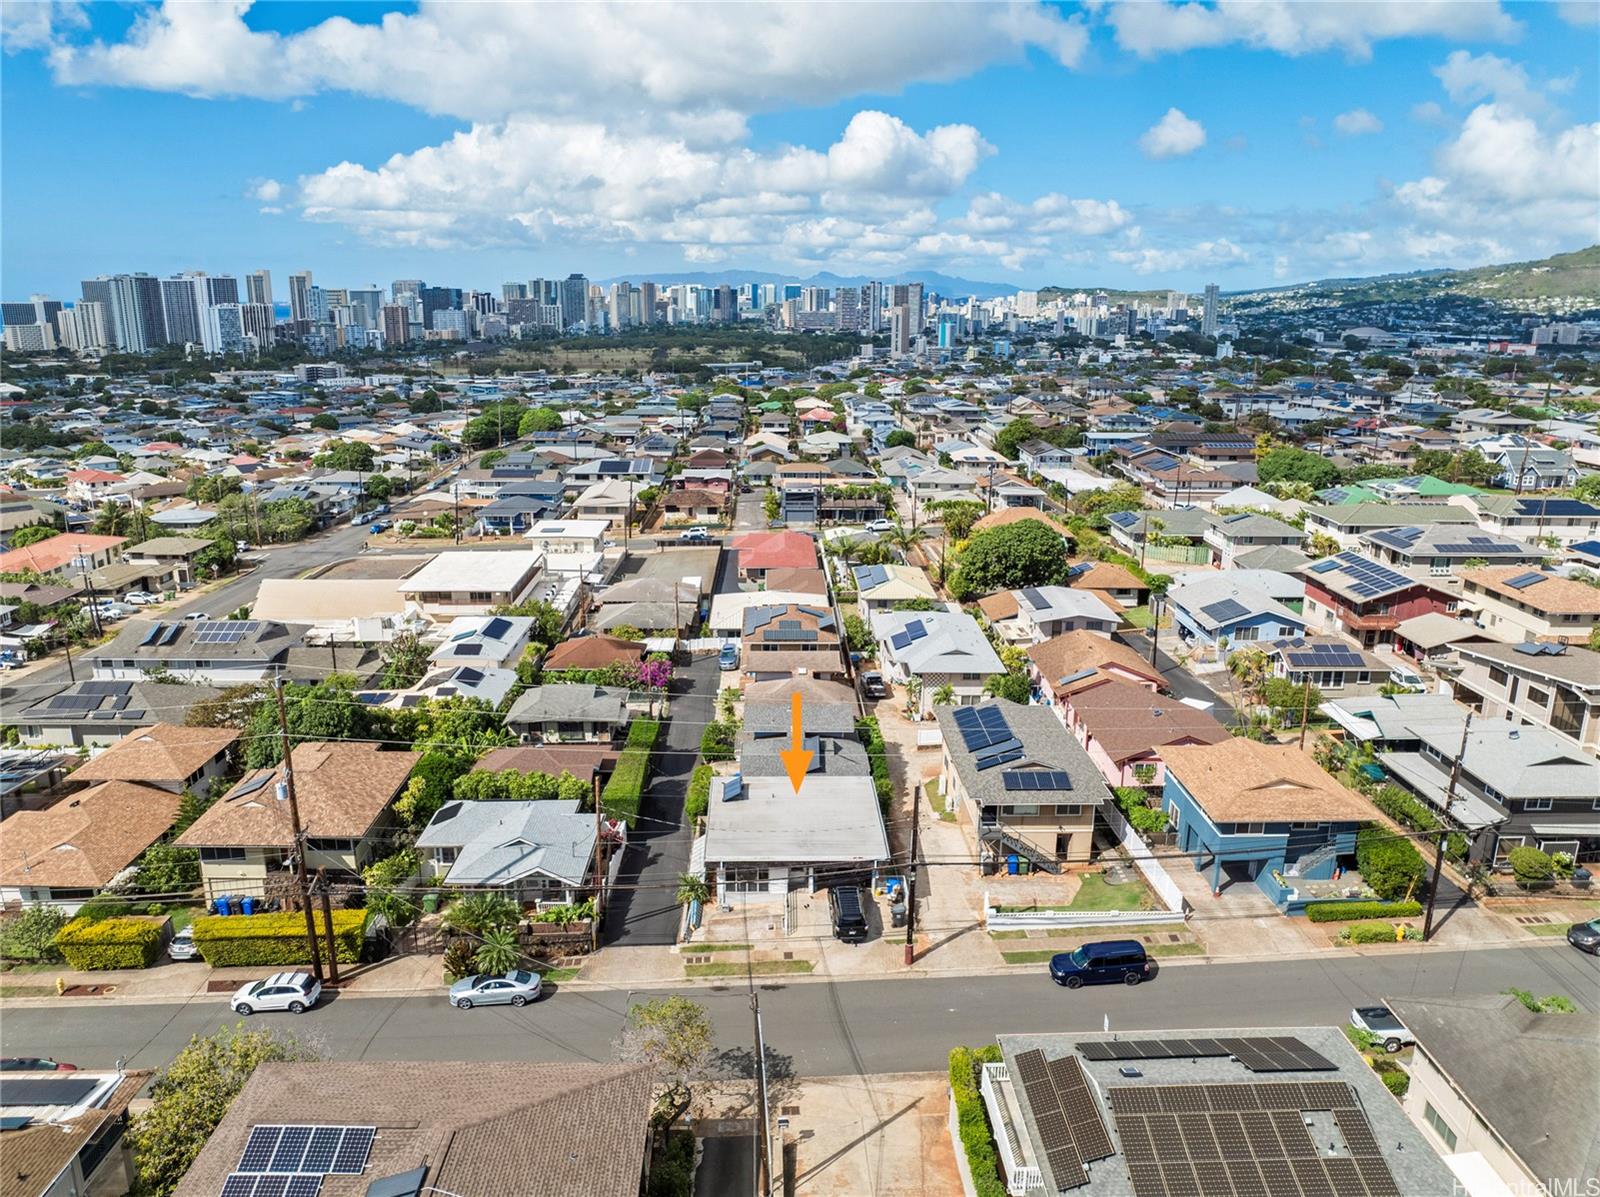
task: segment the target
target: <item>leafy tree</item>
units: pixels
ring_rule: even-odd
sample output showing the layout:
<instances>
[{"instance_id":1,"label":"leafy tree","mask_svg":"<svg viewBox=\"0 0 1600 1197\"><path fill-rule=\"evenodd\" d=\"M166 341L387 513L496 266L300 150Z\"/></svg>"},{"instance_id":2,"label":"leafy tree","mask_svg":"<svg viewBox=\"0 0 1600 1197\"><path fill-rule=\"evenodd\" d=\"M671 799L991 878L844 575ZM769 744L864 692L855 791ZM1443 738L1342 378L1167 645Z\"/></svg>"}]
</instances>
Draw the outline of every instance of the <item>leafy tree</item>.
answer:
<instances>
[{"instance_id":1,"label":"leafy tree","mask_svg":"<svg viewBox=\"0 0 1600 1197\"><path fill-rule=\"evenodd\" d=\"M964 601L999 590L1066 583L1068 564L1061 535L1040 521L1026 520L986 530L974 535L960 555L955 574L950 578L949 589L956 598Z\"/></svg>"},{"instance_id":2,"label":"leafy tree","mask_svg":"<svg viewBox=\"0 0 1600 1197\"><path fill-rule=\"evenodd\" d=\"M496 927L485 931L473 959L474 965L481 974L502 974L516 967L521 959L521 952L516 930L511 927Z\"/></svg>"},{"instance_id":3,"label":"leafy tree","mask_svg":"<svg viewBox=\"0 0 1600 1197\"><path fill-rule=\"evenodd\" d=\"M381 502L386 501L393 495L394 483L384 474L375 473L364 480L364 491L367 496Z\"/></svg>"},{"instance_id":4,"label":"leafy tree","mask_svg":"<svg viewBox=\"0 0 1600 1197\"><path fill-rule=\"evenodd\" d=\"M686 872L681 874L675 896L679 905L688 905L693 902L698 902L703 906L710 900L709 886L703 877Z\"/></svg>"},{"instance_id":5,"label":"leafy tree","mask_svg":"<svg viewBox=\"0 0 1600 1197\"><path fill-rule=\"evenodd\" d=\"M852 613L844 617L844 631L846 643L849 651L867 658L873 655L876 643L867 621L861 615Z\"/></svg>"},{"instance_id":6,"label":"leafy tree","mask_svg":"<svg viewBox=\"0 0 1600 1197\"><path fill-rule=\"evenodd\" d=\"M237 558L237 545L234 539L226 536L218 536L213 539L211 544L197 553L194 559L194 564L198 572L218 576L232 568Z\"/></svg>"},{"instance_id":7,"label":"leafy tree","mask_svg":"<svg viewBox=\"0 0 1600 1197\"><path fill-rule=\"evenodd\" d=\"M381 686L396 689L406 689L416 684L426 674L430 658L430 651L413 631L402 631L384 645L381 652L384 667L381 677Z\"/></svg>"},{"instance_id":8,"label":"leafy tree","mask_svg":"<svg viewBox=\"0 0 1600 1197\"><path fill-rule=\"evenodd\" d=\"M952 541L964 540L971 535L973 526L983 514L983 505L971 500L943 500L929 505L938 515L948 539Z\"/></svg>"},{"instance_id":9,"label":"leafy tree","mask_svg":"<svg viewBox=\"0 0 1600 1197\"><path fill-rule=\"evenodd\" d=\"M189 708L184 721L186 726L199 727L230 728L241 731L250 724L255 713L270 697L270 689L262 683L248 683L227 689L213 697L201 700Z\"/></svg>"},{"instance_id":10,"label":"leafy tree","mask_svg":"<svg viewBox=\"0 0 1600 1197\"><path fill-rule=\"evenodd\" d=\"M512 927L520 920L522 913L520 904L503 894L484 891L462 897L448 908L446 920L449 926L475 934L482 934L494 929Z\"/></svg>"},{"instance_id":11,"label":"leafy tree","mask_svg":"<svg viewBox=\"0 0 1600 1197\"><path fill-rule=\"evenodd\" d=\"M1573 497L1589 503L1600 503L1600 473L1591 473L1580 477L1572 488L1570 492Z\"/></svg>"},{"instance_id":12,"label":"leafy tree","mask_svg":"<svg viewBox=\"0 0 1600 1197\"><path fill-rule=\"evenodd\" d=\"M430 388L419 395L411 398L408 403L408 411L414 415L432 414L444 411L444 406L437 393Z\"/></svg>"},{"instance_id":13,"label":"leafy tree","mask_svg":"<svg viewBox=\"0 0 1600 1197\"><path fill-rule=\"evenodd\" d=\"M284 687L285 716L292 742L378 739L386 729L387 712L379 712L354 697L355 679L345 675L332 675L313 685L291 684ZM245 742L244 764L252 769L274 765L281 760L281 746L275 701L262 701L251 713L242 737Z\"/></svg>"},{"instance_id":14,"label":"leafy tree","mask_svg":"<svg viewBox=\"0 0 1600 1197\"><path fill-rule=\"evenodd\" d=\"M1140 510L1143 505L1143 496L1139 487L1125 483L1119 483L1109 488L1091 491L1076 497L1074 503L1078 512L1091 520L1098 526L1103 526L1105 516L1116 512Z\"/></svg>"},{"instance_id":15,"label":"leafy tree","mask_svg":"<svg viewBox=\"0 0 1600 1197\"><path fill-rule=\"evenodd\" d=\"M1305 683L1297 683L1285 678L1274 677L1267 680L1263 690L1264 703L1269 707L1278 726L1299 726L1302 709L1309 713L1317 710L1322 701L1322 692L1313 684L1308 690Z\"/></svg>"},{"instance_id":16,"label":"leafy tree","mask_svg":"<svg viewBox=\"0 0 1600 1197\"><path fill-rule=\"evenodd\" d=\"M915 435L910 431L898 428L890 431L885 439L885 447L890 449L898 447L915 447L916 441Z\"/></svg>"},{"instance_id":17,"label":"leafy tree","mask_svg":"<svg viewBox=\"0 0 1600 1197\"><path fill-rule=\"evenodd\" d=\"M8 958L47 962L59 961L62 957L55 945L57 935L71 918L58 908L51 906L28 906L22 912L0 924L0 954Z\"/></svg>"},{"instance_id":18,"label":"leafy tree","mask_svg":"<svg viewBox=\"0 0 1600 1197\"><path fill-rule=\"evenodd\" d=\"M318 414L311 419L310 426L315 429L331 431L338 431L339 423L336 417L329 413L324 412Z\"/></svg>"},{"instance_id":19,"label":"leafy tree","mask_svg":"<svg viewBox=\"0 0 1600 1197\"><path fill-rule=\"evenodd\" d=\"M341 471L368 472L374 469L375 457L372 447L362 442L335 441L313 459L313 464L320 467Z\"/></svg>"},{"instance_id":20,"label":"leafy tree","mask_svg":"<svg viewBox=\"0 0 1600 1197\"><path fill-rule=\"evenodd\" d=\"M199 857L196 849L179 847L169 843L159 843L148 847L140 859L137 886L141 892L155 894L176 894L189 892L200 883Z\"/></svg>"},{"instance_id":21,"label":"leafy tree","mask_svg":"<svg viewBox=\"0 0 1600 1197\"><path fill-rule=\"evenodd\" d=\"M22 528L12 535L8 547L14 549L25 547L52 538L57 535L57 531L53 526L46 524L40 524Z\"/></svg>"},{"instance_id":22,"label":"leafy tree","mask_svg":"<svg viewBox=\"0 0 1600 1197\"><path fill-rule=\"evenodd\" d=\"M421 751L438 750L474 758L491 748L509 745L514 741L493 706L484 699L458 696L431 699L396 714L392 726L395 738L411 740L413 749Z\"/></svg>"},{"instance_id":23,"label":"leafy tree","mask_svg":"<svg viewBox=\"0 0 1600 1197\"><path fill-rule=\"evenodd\" d=\"M692 1096L692 1082L705 1073L713 1055L713 1032L707 1009L700 1003L675 995L629 1006L618 1054L623 1059L651 1064L658 1081L664 1081L668 1087L660 1102L665 1108L674 1110L686 1107Z\"/></svg>"},{"instance_id":24,"label":"leafy tree","mask_svg":"<svg viewBox=\"0 0 1600 1197\"><path fill-rule=\"evenodd\" d=\"M561 430L564 425L560 412L550 407L540 407L528 410L521 417L517 426L517 436L525 437L535 433L547 433Z\"/></svg>"},{"instance_id":25,"label":"leafy tree","mask_svg":"<svg viewBox=\"0 0 1600 1197\"><path fill-rule=\"evenodd\" d=\"M534 622L530 631L531 641L549 647L561 642L566 623L565 613L550 603L543 600L532 600L513 606L502 606L495 609L496 614L512 616L531 617ZM613 631L613 634L621 636L621 632Z\"/></svg>"},{"instance_id":26,"label":"leafy tree","mask_svg":"<svg viewBox=\"0 0 1600 1197\"><path fill-rule=\"evenodd\" d=\"M1007 672L993 675L985 683L985 693L1020 704L1027 704L1031 695L1031 683L1027 675L1021 672Z\"/></svg>"},{"instance_id":27,"label":"leafy tree","mask_svg":"<svg viewBox=\"0 0 1600 1197\"><path fill-rule=\"evenodd\" d=\"M173 1192L255 1069L262 1063L317 1060L318 1055L291 1038L270 1030L246 1031L240 1026L222 1029L206 1037L195 1036L153 1083L150 1109L135 1118L129 1133L136 1179L135 1190L143 1197L166 1197Z\"/></svg>"},{"instance_id":28,"label":"leafy tree","mask_svg":"<svg viewBox=\"0 0 1600 1197\"><path fill-rule=\"evenodd\" d=\"M1331 486L1339 481L1339 470L1332 462L1316 454L1289 446L1280 445L1268 449L1258 462L1258 477L1262 483L1285 482L1298 482L1307 484L1315 490Z\"/></svg>"}]
</instances>

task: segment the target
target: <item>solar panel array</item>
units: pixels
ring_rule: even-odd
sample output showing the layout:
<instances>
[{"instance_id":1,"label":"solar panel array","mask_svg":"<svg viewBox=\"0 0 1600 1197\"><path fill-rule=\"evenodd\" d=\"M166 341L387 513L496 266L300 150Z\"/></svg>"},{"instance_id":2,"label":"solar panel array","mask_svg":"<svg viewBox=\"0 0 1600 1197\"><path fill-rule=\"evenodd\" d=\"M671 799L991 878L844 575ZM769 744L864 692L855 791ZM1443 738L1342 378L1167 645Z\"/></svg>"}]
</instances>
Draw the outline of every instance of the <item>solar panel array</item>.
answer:
<instances>
[{"instance_id":1,"label":"solar panel array","mask_svg":"<svg viewBox=\"0 0 1600 1197\"><path fill-rule=\"evenodd\" d=\"M878 587L888 580L888 571L886 566L880 565L856 566L855 574L858 590L872 589Z\"/></svg>"},{"instance_id":2,"label":"solar panel array","mask_svg":"<svg viewBox=\"0 0 1600 1197\"><path fill-rule=\"evenodd\" d=\"M1546 575L1538 571L1530 571L1505 580L1504 585L1514 589L1520 590L1546 580Z\"/></svg>"},{"instance_id":3,"label":"solar panel array","mask_svg":"<svg viewBox=\"0 0 1600 1197\"><path fill-rule=\"evenodd\" d=\"M784 642L814 642L818 640L818 631L809 629L780 627L765 632L764 639L769 642L777 641Z\"/></svg>"},{"instance_id":4,"label":"solar panel array","mask_svg":"<svg viewBox=\"0 0 1600 1197\"><path fill-rule=\"evenodd\" d=\"M1084 1164L1116 1154L1089 1083L1080 1063L1073 1056L1049 1061L1036 1049L1019 1053L1014 1060L1017 1074L1027 1095L1038 1135L1058 1190L1073 1189L1089 1182Z\"/></svg>"},{"instance_id":5,"label":"solar panel array","mask_svg":"<svg viewBox=\"0 0 1600 1197\"><path fill-rule=\"evenodd\" d=\"M1340 569L1347 577L1350 592L1357 597L1369 598L1393 592L1415 584L1411 578L1390 568L1351 552L1338 554L1333 560L1337 561Z\"/></svg>"},{"instance_id":6,"label":"solar panel array","mask_svg":"<svg viewBox=\"0 0 1600 1197\"><path fill-rule=\"evenodd\" d=\"M1086 1059L1098 1061L1156 1059L1185 1059L1219 1057L1234 1057L1249 1070L1257 1072L1334 1070L1336 1065L1295 1037L1250 1037L1246 1038L1179 1038L1136 1040L1090 1041L1075 1044L1076 1051Z\"/></svg>"},{"instance_id":7,"label":"solar panel array","mask_svg":"<svg viewBox=\"0 0 1600 1197\"><path fill-rule=\"evenodd\" d=\"M1497 554L1507 554L1524 555L1528 548L1520 542L1484 536L1468 536L1464 542L1442 543L1434 546L1435 551L1451 554L1463 554L1475 556L1485 556Z\"/></svg>"},{"instance_id":8,"label":"solar panel array","mask_svg":"<svg viewBox=\"0 0 1600 1197\"><path fill-rule=\"evenodd\" d=\"M1402 550L1413 546L1422 536L1424 529L1419 526L1410 526L1402 528L1382 530L1370 534L1369 538L1375 542Z\"/></svg>"},{"instance_id":9,"label":"solar panel array","mask_svg":"<svg viewBox=\"0 0 1600 1197\"><path fill-rule=\"evenodd\" d=\"M1250 614L1249 608L1231 598L1204 606L1201 609L1204 614L1218 623L1222 623L1241 618Z\"/></svg>"},{"instance_id":10,"label":"solar panel array","mask_svg":"<svg viewBox=\"0 0 1600 1197\"><path fill-rule=\"evenodd\" d=\"M1542 516L1546 517L1565 516L1593 516L1597 509L1591 504L1576 499L1519 499L1517 503L1517 514L1524 516Z\"/></svg>"},{"instance_id":11,"label":"solar panel array","mask_svg":"<svg viewBox=\"0 0 1600 1197\"><path fill-rule=\"evenodd\" d=\"M891 637L891 643L895 649L903 649L928 635L927 627L922 620L912 620L907 623L902 631Z\"/></svg>"},{"instance_id":12,"label":"solar panel array","mask_svg":"<svg viewBox=\"0 0 1600 1197\"><path fill-rule=\"evenodd\" d=\"M1289 642L1297 645L1283 654L1290 668L1301 669L1359 669L1366 666L1362 658L1354 649L1339 643L1321 642L1303 646L1296 642Z\"/></svg>"},{"instance_id":13,"label":"solar panel array","mask_svg":"<svg viewBox=\"0 0 1600 1197\"><path fill-rule=\"evenodd\" d=\"M1566 645L1561 643L1547 642L1524 642L1513 645L1513 651L1529 656L1546 655L1556 656L1565 654Z\"/></svg>"},{"instance_id":14,"label":"solar panel array","mask_svg":"<svg viewBox=\"0 0 1600 1197\"><path fill-rule=\"evenodd\" d=\"M1397 1197L1400 1191L1353 1091L1343 1082L1301 1084L1118 1086L1107 1091L1122 1151L1136 1197ZM1331 1145L1327 1155L1307 1128L1303 1111L1329 1111L1344 1146Z\"/></svg>"},{"instance_id":15,"label":"solar panel array","mask_svg":"<svg viewBox=\"0 0 1600 1197\"><path fill-rule=\"evenodd\" d=\"M1027 606L1035 610L1041 610L1047 608L1050 604L1041 591L1034 587L1024 588L1020 593Z\"/></svg>"},{"instance_id":16,"label":"solar panel array","mask_svg":"<svg viewBox=\"0 0 1600 1197\"><path fill-rule=\"evenodd\" d=\"M1063 771L1041 770L1007 770L1002 773L1002 781L1007 791L1069 791L1073 789L1070 775Z\"/></svg>"},{"instance_id":17,"label":"solar panel array","mask_svg":"<svg viewBox=\"0 0 1600 1197\"><path fill-rule=\"evenodd\" d=\"M317 1197L325 1174L359 1175L366 1167L377 1130L369 1126L259 1125L252 1128L236 1170L226 1178L220 1197Z\"/></svg>"},{"instance_id":18,"label":"solar panel array","mask_svg":"<svg viewBox=\"0 0 1600 1197\"><path fill-rule=\"evenodd\" d=\"M956 707L953 718L967 751L973 755L975 767L981 771L1020 759L1023 754L1022 745L1010 728L1003 712L995 706Z\"/></svg>"},{"instance_id":19,"label":"solar panel array","mask_svg":"<svg viewBox=\"0 0 1600 1197\"><path fill-rule=\"evenodd\" d=\"M234 1173L226 1177L220 1197L317 1197L323 1180L322 1174Z\"/></svg>"},{"instance_id":20,"label":"solar panel array","mask_svg":"<svg viewBox=\"0 0 1600 1197\"><path fill-rule=\"evenodd\" d=\"M194 643L199 644L210 644L219 645L236 644L257 631L261 625L258 621L204 621L195 625Z\"/></svg>"}]
</instances>

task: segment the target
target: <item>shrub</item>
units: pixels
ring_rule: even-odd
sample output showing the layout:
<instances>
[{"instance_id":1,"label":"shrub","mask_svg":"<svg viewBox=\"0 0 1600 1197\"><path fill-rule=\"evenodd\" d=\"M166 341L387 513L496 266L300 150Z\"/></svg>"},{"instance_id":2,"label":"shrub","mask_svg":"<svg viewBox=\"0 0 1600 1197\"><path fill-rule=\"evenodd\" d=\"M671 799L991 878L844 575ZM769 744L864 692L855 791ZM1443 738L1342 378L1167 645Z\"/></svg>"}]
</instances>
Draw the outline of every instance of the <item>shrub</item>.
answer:
<instances>
[{"instance_id":1,"label":"shrub","mask_svg":"<svg viewBox=\"0 0 1600 1197\"><path fill-rule=\"evenodd\" d=\"M196 919L193 924L193 937L203 959L213 967L297 965L309 963L312 957L307 940L304 914L299 911L245 916L209 916ZM338 961L353 964L359 960L363 939L365 912L361 910L334 910L332 914ZM326 929L319 911L315 917L319 952L326 951Z\"/></svg>"},{"instance_id":2,"label":"shrub","mask_svg":"<svg viewBox=\"0 0 1600 1197\"><path fill-rule=\"evenodd\" d=\"M711 721L706 726L702 734L700 749L702 758L708 762L733 760L734 728L729 724L719 721Z\"/></svg>"},{"instance_id":3,"label":"shrub","mask_svg":"<svg viewBox=\"0 0 1600 1197\"><path fill-rule=\"evenodd\" d=\"M660 727L656 720L634 720L629 729L627 743L601 795L601 807L607 817L624 820L630 828L634 825L648 778L652 749Z\"/></svg>"},{"instance_id":4,"label":"shrub","mask_svg":"<svg viewBox=\"0 0 1600 1197\"><path fill-rule=\"evenodd\" d=\"M1531 889L1548 885L1553 879L1555 870L1552 858L1540 849L1527 845L1521 845L1512 848L1508 854L1508 860L1517 884L1524 889Z\"/></svg>"},{"instance_id":5,"label":"shrub","mask_svg":"<svg viewBox=\"0 0 1600 1197\"><path fill-rule=\"evenodd\" d=\"M31 906L0 924L0 956L6 959L55 963L62 958L55 942L57 935L70 920L64 912L54 906Z\"/></svg>"},{"instance_id":6,"label":"shrub","mask_svg":"<svg viewBox=\"0 0 1600 1197\"><path fill-rule=\"evenodd\" d=\"M480 892L461 898L448 909L445 921L452 927L471 933L480 933L491 929L515 925L522 918L522 911L519 903L501 894L489 892Z\"/></svg>"},{"instance_id":7,"label":"shrub","mask_svg":"<svg viewBox=\"0 0 1600 1197\"><path fill-rule=\"evenodd\" d=\"M1388 1090L1398 1099L1403 1099L1409 1089L1410 1079L1409 1074L1398 1068L1392 1071L1386 1071L1381 1074L1381 1079Z\"/></svg>"},{"instance_id":8,"label":"shrub","mask_svg":"<svg viewBox=\"0 0 1600 1197\"><path fill-rule=\"evenodd\" d=\"M452 980L473 974L476 943L463 939L450 941L444 954L443 968L448 979Z\"/></svg>"},{"instance_id":9,"label":"shrub","mask_svg":"<svg viewBox=\"0 0 1600 1197\"><path fill-rule=\"evenodd\" d=\"M882 812L887 816L893 799L893 784L888 764L885 745L877 719L873 716L856 721L856 729L858 736L866 746L871 774Z\"/></svg>"},{"instance_id":10,"label":"shrub","mask_svg":"<svg viewBox=\"0 0 1600 1197\"><path fill-rule=\"evenodd\" d=\"M83 971L145 968L153 964L162 947L162 921L139 917L110 917L94 921L76 919L63 928L56 937L56 945L72 968Z\"/></svg>"},{"instance_id":11,"label":"shrub","mask_svg":"<svg viewBox=\"0 0 1600 1197\"><path fill-rule=\"evenodd\" d=\"M1149 804L1149 793L1137 787L1116 787L1113 791L1120 809L1136 832L1145 837L1163 833L1167 825L1167 817L1164 811Z\"/></svg>"},{"instance_id":12,"label":"shrub","mask_svg":"<svg viewBox=\"0 0 1600 1197\"><path fill-rule=\"evenodd\" d=\"M995 1060L1000 1055L997 1046L976 1050L959 1046L951 1051L949 1058L950 1083L957 1114L958 1131L968 1164L977 1197L1005 1197L1007 1190L1001 1177L999 1160L977 1081L979 1064Z\"/></svg>"},{"instance_id":13,"label":"shrub","mask_svg":"<svg viewBox=\"0 0 1600 1197\"><path fill-rule=\"evenodd\" d=\"M415 849L407 848L375 862L363 870L363 877L368 887L383 889L390 889L416 877L420 870L420 859Z\"/></svg>"},{"instance_id":14,"label":"shrub","mask_svg":"<svg viewBox=\"0 0 1600 1197\"><path fill-rule=\"evenodd\" d=\"M1304 910L1309 920L1314 923L1411 917L1422 913L1422 903L1414 900L1389 903L1374 901L1341 901L1332 900L1309 903Z\"/></svg>"},{"instance_id":15,"label":"shrub","mask_svg":"<svg viewBox=\"0 0 1600 1197\"><path fill-rule=\"evenodd\" d=\"M693 1134L685 1131L674 1131L668 1134L665 1149L653 1156L646 1186L646 1197L692 1197L694 1168L695 1139Z\"/></svg>"},{"instance_id":16,"label":"shrub","mask_svg":"<svg viewBox=\"0 0 1600 1197\"><path fill-rule=\"evenodd\" d=\"M699 765L693 771L686 796L685 811L687 819L692 820L705 816L709 806L709 794L713 771L711 765Z\"/></svg>"},{"instance_id":17,"label":"shrub","mask_svg":"<svg viewBox=\"0 0 1600 1197\"><path fill-rule=\"evenodd\" d=\"M1395 926L1387 923L1361 923L1345 928L1341 935L1342 939L1355 944L1376 944L1396 941Z\"/></svg>"},{"instance_id":18,"label":"shrub","mask_svg":"<svg viewBox=\"0 0 1600 1197\"><path fill-rule=\"evenodd\" d=\"M1414 845L1407 840L1398 838L1386 828L1370 825L1358 832L1356 850L1358 866L1363 878L1379 897L1388 900L1406 898L1421 885L1426 871L1424 861Z\"/></svg>"}]
</instances>

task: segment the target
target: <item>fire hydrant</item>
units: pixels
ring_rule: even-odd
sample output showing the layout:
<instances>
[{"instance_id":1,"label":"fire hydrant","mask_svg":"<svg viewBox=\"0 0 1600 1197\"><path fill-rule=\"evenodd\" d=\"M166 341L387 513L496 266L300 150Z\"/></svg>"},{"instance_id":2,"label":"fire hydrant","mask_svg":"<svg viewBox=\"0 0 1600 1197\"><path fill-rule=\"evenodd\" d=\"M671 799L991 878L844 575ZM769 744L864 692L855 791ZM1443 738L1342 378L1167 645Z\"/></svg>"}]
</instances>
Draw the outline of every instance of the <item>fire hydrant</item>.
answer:
<instances>
[{"instance_id":1,"label":"fire hydrant","mask_svg":"<svg viewBox=\"0 0 1600 1197\"><path fill-rule=\"evenodd\" d=\"M1396 924L1394 929L1396 942L1403 942L1405 938L1406 928L1404 924Z\"/></svg>"},{"instance_id":2,"label":"fire hydrant","mask_svg":"<svg viewBox=\"0 0 1600 1197\"><path fill-rule=\"evenodd\" d=\"M56 991L59 996L63 996L67 985L63 977L57 976L55 983Z\"/></svg>"}]
</instances>

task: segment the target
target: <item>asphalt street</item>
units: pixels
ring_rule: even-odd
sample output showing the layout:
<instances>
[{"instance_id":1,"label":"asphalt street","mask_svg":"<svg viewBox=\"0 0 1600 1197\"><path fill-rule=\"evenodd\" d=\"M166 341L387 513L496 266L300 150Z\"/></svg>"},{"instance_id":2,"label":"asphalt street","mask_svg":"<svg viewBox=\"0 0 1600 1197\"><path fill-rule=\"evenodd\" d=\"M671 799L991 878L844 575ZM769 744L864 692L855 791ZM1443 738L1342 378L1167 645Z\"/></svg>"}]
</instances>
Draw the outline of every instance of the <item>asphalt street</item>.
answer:
<instances>
[{"instance_id":1,"label":"asphalt street","mask_svg":"<svg viewBox=\"0 0 1600 1197\"><path fill-rule=\"evenodd\" d=\"M1492 995L1514 986L1542 995L1561 992L1592 1012L1600 1003L1600 962L1559 942L1522 948L1224 964L1169 963L1147 984L1066 990L1051 984L1043 968L1021 975L757 984L774 1072L802 1077L941 1069L952 1045L989 1043L999 1033L1099 1030L1108 1016L1112 1030L1282 1027L1343 1024L1353 1006L1390 996ZM594 1061L610 1059L629 1002L678 991L708 1006L728 1075L748 1075L751 1016L745 982L720 987L667 990L594 989L552 986L549 996L529 1008L450 1009L443 997L377 998L335 997L303 1016L258 1015L256 1023L295 1032L338 1058L385 1060L463 1060ZM191 1037L236 1022L221 995L180 1003L140 1005L60 999L44 1005L6 1008L0 1018L0 1047L5 1054L49 1056L84 1066L164 1066Z\"/></svg>"}]
</instances>

